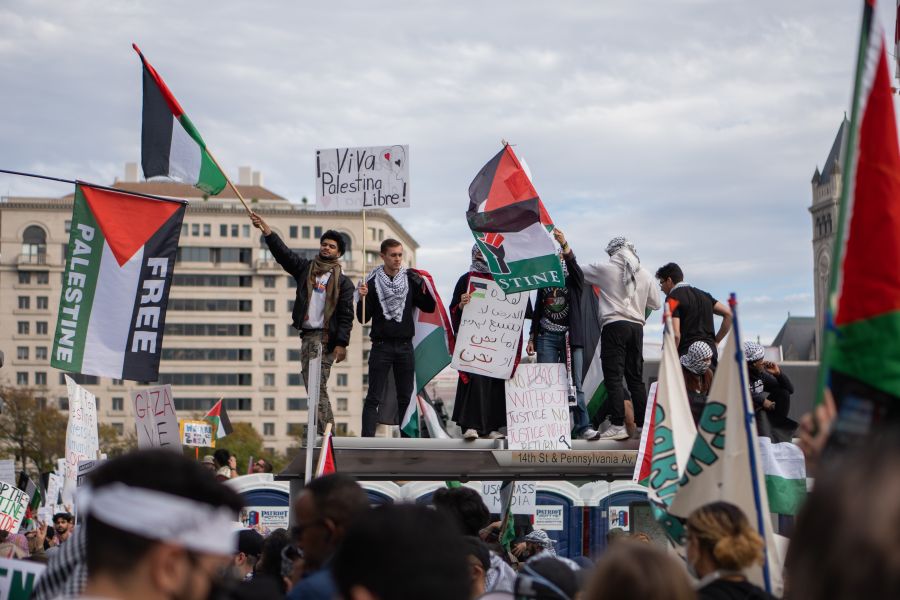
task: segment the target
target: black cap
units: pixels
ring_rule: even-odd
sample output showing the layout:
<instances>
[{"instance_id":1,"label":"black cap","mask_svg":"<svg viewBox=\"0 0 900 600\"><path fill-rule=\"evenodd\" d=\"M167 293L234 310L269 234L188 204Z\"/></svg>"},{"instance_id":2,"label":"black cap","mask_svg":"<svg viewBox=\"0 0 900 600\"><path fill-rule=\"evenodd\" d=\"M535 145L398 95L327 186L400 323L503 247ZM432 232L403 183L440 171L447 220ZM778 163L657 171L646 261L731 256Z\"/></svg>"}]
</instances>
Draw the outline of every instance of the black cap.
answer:
<instances>
[{"instance_id":1,"label":"black cap","mask_svg":"<svg viewBox=\"0 0 900 600\"><path fill-rule=\"evenodd\" d=\"M261 534L254 530L245 529L239 531L237 549L238 551L251 556L259 557L262 551L264 539Z\"/></svg>"}]
</instances>

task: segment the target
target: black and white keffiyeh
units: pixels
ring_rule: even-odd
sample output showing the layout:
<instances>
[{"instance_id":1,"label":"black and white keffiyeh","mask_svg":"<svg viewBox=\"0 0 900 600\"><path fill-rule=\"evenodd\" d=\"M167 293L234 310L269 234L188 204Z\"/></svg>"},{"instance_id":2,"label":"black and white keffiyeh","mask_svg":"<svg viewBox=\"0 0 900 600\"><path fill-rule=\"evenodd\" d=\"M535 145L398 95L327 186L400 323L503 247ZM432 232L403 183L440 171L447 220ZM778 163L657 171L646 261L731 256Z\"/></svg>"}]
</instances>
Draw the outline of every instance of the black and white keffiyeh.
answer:
<instances>
[{"instance_id":1,"label":"black and white keffiyeh","mask_svg":"<svg viewBox=\"0 0 900 600\"><path fill-rule=\"evenodd\" d=\"M765 348L759 343L749 341L744 343L743 350L746 362L755 362L764 358L765 354Z\"/></svg>"},{"instance_id":2,"label":"black and white keffiyeh","mask_svg":"<svg viewBox=\"0 0 900 600\"><path fill-rule=\"evenodd\" d=\"M683 366L692 373L698 375L702 375L709 369L710 363L709 361L712 357L713 353L708 343L701 341L695 341L689 348L687 353L680 357L680 361Z\"/></svg>"},{"instance_id":3,"label":"black and white keffiyeh","mask_svg":"<svg viewBox=\"0 0 900 600\"><path fill-rule=\"evenodd\" d=\"M470 272L483 273L490 273L490 269L482 254L478 244L474 244L472 248L471 257Z\"/></svg>"},{"instance_id":4,"label":"black and white keffiyeh","mask_svg":"<svg viewBox=\"0 0 900 600\"><path fill-rule=\"evenodd\" d=\"M606 248L606 251L611 258L619 256L623 263L623 271L622 275L627 297L633 297L636 291L636 276L640 268L640 261L633 244L624 237L621 236L611 239Z\"/></svg>"},{"instance_id":5,"label":"black and white keffiyeh","mask_svg":"<svg viewBox=\"0 0 900 600\"><path fill-rule=\"evenodd\" d=\"M383 265L374 269L369 276L369 282L374 278L380 305L386 319L401 322L409 288L409 284L406 267L401 267L393 279L386 274Z\"/></svg>"}]
</instances>

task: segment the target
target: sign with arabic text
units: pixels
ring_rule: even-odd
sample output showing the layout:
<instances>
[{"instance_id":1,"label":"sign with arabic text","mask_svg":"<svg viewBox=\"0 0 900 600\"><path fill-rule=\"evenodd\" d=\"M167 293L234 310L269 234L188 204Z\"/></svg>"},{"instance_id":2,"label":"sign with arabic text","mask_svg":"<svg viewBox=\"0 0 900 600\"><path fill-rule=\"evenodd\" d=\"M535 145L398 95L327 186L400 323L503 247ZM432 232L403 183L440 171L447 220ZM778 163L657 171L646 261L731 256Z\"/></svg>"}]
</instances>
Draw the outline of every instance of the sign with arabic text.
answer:
<instances>
[{"instance_id":1,"label":"sign with arabic text","mask_svg":"<svg viewBox=\"0 0 900 600\"><path fill-rule=\"evenodd\" d=\"M521 364L513 377L506 382L506 402L508 447L512 450L571 450L571 430L568 403L568 380L565 363L537 363L535 364Z\"/></svg>"}]
</instances>

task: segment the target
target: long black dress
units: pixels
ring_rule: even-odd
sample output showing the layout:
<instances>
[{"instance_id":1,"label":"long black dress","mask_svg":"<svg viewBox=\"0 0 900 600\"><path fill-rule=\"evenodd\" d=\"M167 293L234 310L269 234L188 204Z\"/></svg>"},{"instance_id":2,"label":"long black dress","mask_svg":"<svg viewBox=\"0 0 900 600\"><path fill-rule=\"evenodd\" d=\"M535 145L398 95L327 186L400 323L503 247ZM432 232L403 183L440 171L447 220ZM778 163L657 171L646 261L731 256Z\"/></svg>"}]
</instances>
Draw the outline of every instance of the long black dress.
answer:
<instances>
[{"instance_id":1,"label":"long black dress","mask_svg":"<svg viewBox=\"0 0 900 600\"><path fill-rule=\"evenodd\" d=\"M475 429L480 436L485 436L491 432L506 426L505 395L505 380L469 373L460 372L452 418L460 427L463 432L469 429ZM450 305L450 313L454 334L458 334L461 319L462 309L459 305L461 297L468 289L470 273L464 273L457 282Z\"/></svg>"}]
</instances>

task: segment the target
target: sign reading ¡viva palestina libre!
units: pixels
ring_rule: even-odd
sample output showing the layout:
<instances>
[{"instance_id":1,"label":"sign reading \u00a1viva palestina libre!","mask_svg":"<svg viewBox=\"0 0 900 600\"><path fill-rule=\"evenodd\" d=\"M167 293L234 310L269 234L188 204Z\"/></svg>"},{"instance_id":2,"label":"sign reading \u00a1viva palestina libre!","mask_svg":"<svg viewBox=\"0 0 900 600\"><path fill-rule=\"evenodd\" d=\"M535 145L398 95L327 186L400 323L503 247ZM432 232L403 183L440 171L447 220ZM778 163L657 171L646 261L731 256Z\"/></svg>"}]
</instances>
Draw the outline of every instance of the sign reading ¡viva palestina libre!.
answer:
<instances>
[{"instance_id":1,"label":"sign reading \u00a1viva palestina libre!","mask_svg":"<svg viewBox=\"0 0 900 600\"><path fill-rule=\"evenodd\" d=\"M316 150L316 209L344 211L378 208L407 208L410 204L409 173L409 147L405 145L324 149Z\"/></svg>"}]
</instances>

